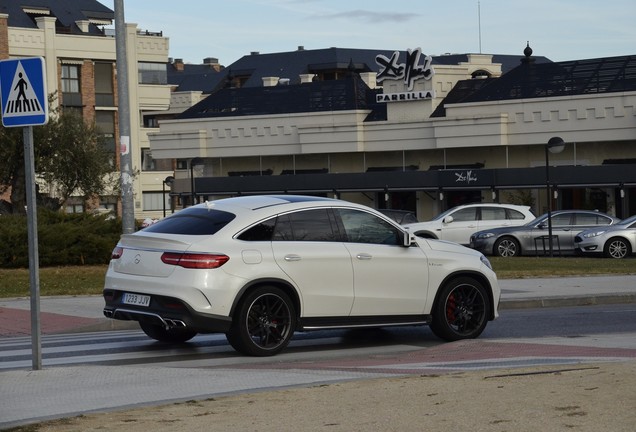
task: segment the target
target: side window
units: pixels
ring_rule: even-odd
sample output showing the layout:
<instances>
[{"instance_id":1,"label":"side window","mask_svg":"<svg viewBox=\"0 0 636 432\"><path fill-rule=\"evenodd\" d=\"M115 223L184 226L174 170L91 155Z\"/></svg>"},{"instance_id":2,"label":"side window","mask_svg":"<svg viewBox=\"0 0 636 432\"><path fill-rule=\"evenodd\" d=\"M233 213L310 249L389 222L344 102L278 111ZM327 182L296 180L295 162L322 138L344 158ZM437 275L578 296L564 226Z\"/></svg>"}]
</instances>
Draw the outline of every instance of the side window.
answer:
<instances>
[{"instance_id":1,"label":"side window","mask_svg":"<svg viewBox=\"0 0 636 432\"><path fill-rule=\"evenodd\" d=\"M507 217L507 219L516 220L521 220L525 219L525 218L524 214L516 210L510 209L506 209Z\"/></svg>"},{"instance_id":2,"label":"side window","mask_svg":"<svg viewBox=\"0 0 636 432\"><path fill-rule=\"evenodd\" d=\"M477 214L476 216L477 207L467 208L459 210L451 214L454 222L465 221L473 221L477 220Z\"/></svg>"},{"instance_id":3,"label":"side window","mask_svg":"<svg viewBox=\"0 0 636 432\"><path fill-rule=\"evenodd\" d=\"M276 223L276 218L271 218L252 227L247 230L238 236L238 240L249 241L271 241L273 236L274 230Z\"/></svg>"},{"instance_id":4,"label":"side window","mask_svg":"<svg viewBox=\"0 0 636 432\"><path fill-rule=\"evenodd\" d=\"M586 214L578 214L576 220L576 225L610 225L612 220L602 215Z\"/></svg>"},{"instance_id":5,"label":"side window","mask_svg":"<svg viewBox=\"0 0 636 432\"><path fill-rule=\"evenodd\" d=\"M566 213L565 214L561 214L554 216L552 216L552 226L567 226L571 225L570 220L570 214ZM546 222L547 224L547 219Z\"/></svg>"},{"instance_id":6,"label":"side window","mask_svg":"<svg viewBox=\"0 0 636 432\"><path fill-rule=\"evenodd\" d=\"M402 232L394 226L372 214L358 210L346 209L341 209L337 211L344 227L347 242L356 243L365 243L391 245L401 245Z\"/></svg>"},{"instance_id":7,"label":"side window","mask_svg":"<svg viewBox=\"0 0 636 432\"><path fill-rule=\"evenodd\" d=\"M506 214L505 209L501 208L493 207L483 207L481 210L481 220L506 220Z\"/></svg>"},{"instance_id":8,"label":"side window","mask_svg":"<svg viewBox=\"0 0 636 432\"><path fill-rule=\"evenodd\" d=\"M327 209L316 209L296 212L280 216L277 221L272 240L277 241L337 241L338 237L331 220Z\"/></svg>"}]
</instances>

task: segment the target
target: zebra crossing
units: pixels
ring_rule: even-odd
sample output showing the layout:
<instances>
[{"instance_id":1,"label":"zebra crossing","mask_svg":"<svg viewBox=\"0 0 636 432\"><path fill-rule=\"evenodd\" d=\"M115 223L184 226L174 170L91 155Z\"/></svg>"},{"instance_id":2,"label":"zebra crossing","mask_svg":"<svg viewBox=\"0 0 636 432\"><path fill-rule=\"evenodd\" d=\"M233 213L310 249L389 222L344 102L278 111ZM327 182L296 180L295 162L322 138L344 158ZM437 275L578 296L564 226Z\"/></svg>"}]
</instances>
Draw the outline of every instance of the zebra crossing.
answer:
<instances>
[{"instance_id":1,"label":"zebra crossing","mask_svg":"<svg viewBox=\"0 0 636 432\"><path fill-rule=\"evenodd\" d=\"M222 334L199 335L187 344L177 345L168 345L151 340L141 331L132 330L128 331L80 333L74 334L46 335L42 337L42 367L81 365L130 365L157 364L174 366L178 363L184 365L197 360L214 358L215 355L222 354L234 356L235 354ZM32 364L32 342L30 337L13 337L0 339L0 371L30 368Z\"/></svg>"}]
</instances>

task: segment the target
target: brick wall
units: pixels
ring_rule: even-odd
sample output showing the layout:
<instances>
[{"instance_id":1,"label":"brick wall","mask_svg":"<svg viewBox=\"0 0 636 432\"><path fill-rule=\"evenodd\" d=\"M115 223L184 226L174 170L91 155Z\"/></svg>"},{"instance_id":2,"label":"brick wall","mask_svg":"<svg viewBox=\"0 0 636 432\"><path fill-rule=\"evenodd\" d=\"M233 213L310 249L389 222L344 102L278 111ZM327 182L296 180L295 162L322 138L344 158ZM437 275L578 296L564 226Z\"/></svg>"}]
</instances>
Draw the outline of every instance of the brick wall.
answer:
<instances>
[{"instance_id":1,"label":"brick wall","mask_svg":"<svg viewBox=\"0 0 636 432\"><path fill-rule=\"evenodd\" d=\"M8 29L8 15L0 15L0 59L8 59L9 57Z\"/></svg>"}]
</instances>

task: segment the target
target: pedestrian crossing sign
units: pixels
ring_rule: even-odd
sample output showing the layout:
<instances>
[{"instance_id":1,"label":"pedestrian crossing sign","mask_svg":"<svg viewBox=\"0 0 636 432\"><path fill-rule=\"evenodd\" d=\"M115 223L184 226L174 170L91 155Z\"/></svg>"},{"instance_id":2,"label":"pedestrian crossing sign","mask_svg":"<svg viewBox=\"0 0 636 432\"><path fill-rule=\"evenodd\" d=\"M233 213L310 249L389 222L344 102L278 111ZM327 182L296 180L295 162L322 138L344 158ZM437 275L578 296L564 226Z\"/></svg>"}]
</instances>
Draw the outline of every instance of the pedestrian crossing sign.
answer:
<instances>
[{"instance_id":1,"label":"pedestrian crossing sign","mask_svg":"<svg viewBox=\"0 0 636 432\"><path fill-rule=\"evenodd\" d=\"M48 123L48 109L44 59L40 57L5 60L0 61L0 88L2 123L5 127L30 126L41 125Z\"/></svg>"}]
</instances>

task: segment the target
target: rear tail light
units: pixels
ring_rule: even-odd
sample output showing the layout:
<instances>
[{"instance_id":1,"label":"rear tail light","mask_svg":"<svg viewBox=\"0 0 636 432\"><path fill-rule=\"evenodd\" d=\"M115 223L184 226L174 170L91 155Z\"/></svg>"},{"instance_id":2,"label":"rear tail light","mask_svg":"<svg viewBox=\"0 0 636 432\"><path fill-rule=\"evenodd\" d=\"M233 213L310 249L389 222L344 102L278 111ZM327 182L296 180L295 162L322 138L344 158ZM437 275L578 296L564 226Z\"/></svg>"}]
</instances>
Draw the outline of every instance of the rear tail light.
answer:
<instances>
[{"instance_id":1,"label":"rear tail light","mask_svg":"<svg viewBox=\"0 0 636 432\"><path fill-rule=\"evenodd\" d=\"M111 254L111 259L114 260L121 258L122 255L124 250L122 247L117 246L117 247L114 248Z\"/></svg>"},{"instance_id":2,"label":"rear tail light","mask_svg":"<svg viewBox=\"0 0 636 432\"><path fill-rule=\"evenodd\" d=\"M220 267L229 260L228 256L221 254L183 253L178 253L166 252L162 254L161 259L164 264L180 266L185 268L198 269L212 269Z\"/></svg>"}]
</instances>

